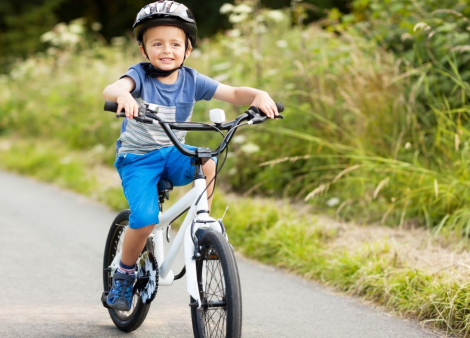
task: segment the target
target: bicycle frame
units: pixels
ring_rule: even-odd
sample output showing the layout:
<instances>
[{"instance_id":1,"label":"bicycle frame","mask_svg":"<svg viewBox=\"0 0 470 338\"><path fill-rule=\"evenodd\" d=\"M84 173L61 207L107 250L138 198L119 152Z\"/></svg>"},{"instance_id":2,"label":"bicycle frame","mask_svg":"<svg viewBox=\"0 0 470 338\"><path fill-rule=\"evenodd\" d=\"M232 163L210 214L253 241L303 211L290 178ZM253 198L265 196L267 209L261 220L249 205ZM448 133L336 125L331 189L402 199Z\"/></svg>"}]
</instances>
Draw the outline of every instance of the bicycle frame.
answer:
<instances>
[{"instance_id":1,"label":"bicycle frame","mask_svg":"<svg viewBox=\"0 0 470 338\"><path fill-rule=\"evenodd\" d=\"M208 207L205 178L196 178L192 189L188 192L166 211L160 214L159 221L154 230L155 251L155 255L159 268L159 281L158 285L168 286L172 285L175 279L175 275L171 269L173 263L183 244L184 246L184 255L186 271L187 290L191 297L197 301L198 307L202 306L199 294L196 272L196 263L194 258L195 250L193 239L194 234L200 227L211 228L222 233L222 228L218 221L208 215ZM163 246L163 231L177 218L189 208L189 210L184 220L167 252L167 257L165 258ZM117 267L121 257L121 252L114 259L111 265L113 267ZM195 201L201 196L197 205Z\"/></svg>"},{"instance_id":2,"label":"bicycle frame","mask_svg":"<svg viewBox=\"0 0 470 338\"><path fill-rule=\"evenodd\" d=\"M199 254L194 245L195 241L193 240L195 233L200 227L209 228L224 234L222 225L208 214L208 208L206 188L206 181L201 169L201 162L196 162L196 175L193 188L171 207L160 215L160 222L154 228L155 255L159 268L159 285L171 285L176 278L171 268L173 263L182 245L184 245L184 251L187 285L187 290L191 297L197 301L198 307L202 307L197 280L195 255ZM177 149L183 154L199 160L203 158L207 159L211 157L220 155L226 148L238 127L246 121L245 125L262 123L268 118L256 107L252 106L243 114L239 116L234 120L226 123L216 123L212 126L205 123L175 122L164 121L157 115L158 111L154 111L148 108L148 104L140 107L138 116L133 118L140 123L159 124ZM227 132L221 144L215 151L208 148L199 148L195 151L185 148L173 132L173 130L183 130L187 131L196 130L203 131L226 130ZM166 259L163 248L163 230L189 208L189 211L168 251ZM126 117L123 111L118 112L118 103L106 101L104 111L116 112L116 117ZM121 257L120 252L114 259L111 265L111 271L114 272L118 265ZM278 111L283 112L284 106L280 103L276 103ZM276 118L283 118L283 115L276 115Z\"/></svg>"}]
</instances>

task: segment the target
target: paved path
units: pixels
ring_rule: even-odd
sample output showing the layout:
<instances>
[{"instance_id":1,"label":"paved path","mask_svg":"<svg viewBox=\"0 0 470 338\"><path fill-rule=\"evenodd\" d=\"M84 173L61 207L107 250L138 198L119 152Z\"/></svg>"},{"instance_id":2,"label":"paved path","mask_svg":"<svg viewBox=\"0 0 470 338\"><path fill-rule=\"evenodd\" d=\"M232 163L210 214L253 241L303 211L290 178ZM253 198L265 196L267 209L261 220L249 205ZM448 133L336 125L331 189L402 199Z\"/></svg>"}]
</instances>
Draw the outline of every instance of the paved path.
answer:
<instances>
[{"instance_id":1,"label":"paved path","mask_svg":"<svg viewBox=\"0 0 470 338\"><path fill-rule=\"evenodd\" d=\"M101 263L107 231L115 213L96 203L72 193L22 177L0 171L0 257L5 274L0 279L0 337L192 337L188 295L185 291L185 280L178 281L171 287L161 287L147 318L141 328L130 334L123 334L115 328L100 300L102 289ZM250 338L277 337L300 337L339 338L346 337L369 338L409 338L436 337L421 328L418 324L402 320L376 311L351 298L336 295L315 284L277 270L238 257L242 286L244 313L243 337Z\"/></svg>"}]
</instances>

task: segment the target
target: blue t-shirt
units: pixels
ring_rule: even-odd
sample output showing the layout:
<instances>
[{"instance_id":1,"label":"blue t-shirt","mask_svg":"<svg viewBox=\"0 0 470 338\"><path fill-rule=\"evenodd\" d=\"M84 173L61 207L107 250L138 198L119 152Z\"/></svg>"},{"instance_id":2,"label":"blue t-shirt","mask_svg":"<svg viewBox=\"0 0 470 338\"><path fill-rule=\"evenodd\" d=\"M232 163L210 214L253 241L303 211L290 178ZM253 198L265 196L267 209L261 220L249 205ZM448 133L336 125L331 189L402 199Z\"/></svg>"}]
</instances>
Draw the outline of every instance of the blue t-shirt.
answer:
<instances>
[{"instance_id":1,"label":"blue t-shirt","mask_svg":"<svg viewBox=\"0 0 470 338\"><path fill-rule=\"evenodd\" d=\"M140 63L130 67L127 73L121 77L129 76L135 81L135 88L131 94L136 99L139 104L149 104L149 108L155 110L158 108L158 115L165 121L185 122L190 120L195 102L202 100L211 100L218 86L218 82L210 78L199 73L193 69L185 66L178 71L178 77L174 84L164 84L155 78L148 76L142 67L144 63ZM121 131L121 135L118 141L118 155L129 153L140 154L144 154L157 149L173 145L161 127L158 125L145 124L132 120L125 119ZM175 131L175 134L182 143L184 143L186 131Z\"/></svg>"}]
</instances>

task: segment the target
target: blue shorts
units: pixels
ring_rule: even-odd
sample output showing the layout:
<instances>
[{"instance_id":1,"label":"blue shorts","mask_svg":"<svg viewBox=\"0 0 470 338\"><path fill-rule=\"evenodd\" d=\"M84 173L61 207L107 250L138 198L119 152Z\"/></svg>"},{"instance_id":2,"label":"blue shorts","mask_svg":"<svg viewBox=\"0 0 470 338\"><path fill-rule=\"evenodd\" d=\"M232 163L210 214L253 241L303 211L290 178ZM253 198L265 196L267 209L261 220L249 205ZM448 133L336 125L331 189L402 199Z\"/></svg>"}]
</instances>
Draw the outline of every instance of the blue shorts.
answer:
<instances>
[{"instance_id":1,"label":"blue shorts","mask_svg":"<svg viewBox=\"0 0 470 338\"><path fill-rule=\"evenodd\" d=\"M183 186L189 184L194 180L195 167L192 163L196 160L183 154L173 146L152 151L144 155L130 154L119 155L114 164L121 178L124 193L129 205L131 212L129 222L129 227L135 229L158 223L159 210L157 184L160 179L166 179L172 181L174 186ZM190 149L196 149L197 147L185 146Z\"/></svg>"}]
</instances>

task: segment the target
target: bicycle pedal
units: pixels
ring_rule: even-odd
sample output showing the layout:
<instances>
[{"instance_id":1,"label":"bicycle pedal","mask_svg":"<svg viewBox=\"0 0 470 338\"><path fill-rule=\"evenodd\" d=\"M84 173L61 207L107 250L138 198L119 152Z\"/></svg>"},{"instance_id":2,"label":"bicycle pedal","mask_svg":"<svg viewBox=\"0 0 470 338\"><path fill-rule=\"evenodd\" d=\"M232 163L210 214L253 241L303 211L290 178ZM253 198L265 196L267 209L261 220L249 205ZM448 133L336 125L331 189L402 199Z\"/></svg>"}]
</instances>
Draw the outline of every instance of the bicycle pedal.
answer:
<instances>
[{"instance_id":1,"label":"bicycle pedal","mask_svg":"<svg viewBox=\"0 0 470 338\"><path fill-rule=\"evenodd\" d=\"M104 307L109 309L110 308L107 303L108 302L106 302L109 291L106 291L102 293L101 300Z\"/></svg>"}]
</instances>

